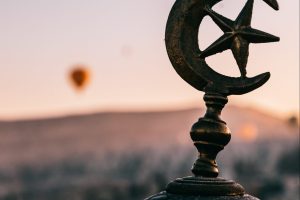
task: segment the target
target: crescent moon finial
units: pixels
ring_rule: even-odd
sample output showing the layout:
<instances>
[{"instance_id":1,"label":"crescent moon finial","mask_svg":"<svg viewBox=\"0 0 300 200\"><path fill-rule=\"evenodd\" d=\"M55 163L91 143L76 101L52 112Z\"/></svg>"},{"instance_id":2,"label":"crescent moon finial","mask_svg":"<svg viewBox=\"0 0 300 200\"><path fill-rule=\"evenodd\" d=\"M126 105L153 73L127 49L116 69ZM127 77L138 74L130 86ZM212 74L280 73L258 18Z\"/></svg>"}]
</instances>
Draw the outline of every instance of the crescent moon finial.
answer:
<instances>
[{"instance_id":1,"label":"crescent moon finial","mask_svg":"<svg viewBox=\"0 0 300 200\"><path fill-rule=\"evenodd\" d=\"M252 78L246 77L246 69L248 60L250 43L262 43L279 41L278 37L251 27L251 23L254 0L248 0L235 21L233 21L213 11L212 7L222 0L177 0L173 7L168 20L166 31L166 45L169 57L175 69L180 76L191 85L197 89L203 91L213 88L219 92L226 95L239 94L243 94L258 88L266 82L270 77L270 73L264 73ZM231 50L241 73L241 77L230 77L217 73L206 64L205 58L228 49ZM206 16L210 16L212 19L224 33L224 34L205 50L200 50L198 44L198 32L202 19ZM277 0L263 0L274 8L278 8Z\"/></svg>"},{"instance_id":2,"label":"crescent moon finial","mask_svg":"<svg viewBox=\"0 0 300 200\"><path fill-rule=\"evenodd\" d=\"M213 11L212 7L222 0L176 0L169 16L166 31L166 44L168 55L173 66L177 72L184 80L197 89L205 92L204 99L207 108L205 115L196 122L191 128L190 135L199 154L192 168L193 176L176 179L167 185L165 196L155 196L148 199L174 199L195 199L257 199L245 194L244 188L236 182L219 178L219 169L216 160L218 154L231 141L231 131L227 126L226 122L221 119L221 111L228 102L228 95L237 94L243 94L249 92L258 88L266 82L270 77L270 73L264 73L252 78L246 77L246 69L250 43L261 43L278 41L280 38L250 27L254 0L248 0L235 21L233 21ZM241 73L241 77L229 77L218 73L209 67L205 61L206 57L219 53L227 49L231 50L239 68ZM198 43L198 32L200 24L205 16L210 16L224 33L224 34L205 50L200 50ZM276 0L263 0L275 9L278 8Z\"/></svg>"}]
</instances>

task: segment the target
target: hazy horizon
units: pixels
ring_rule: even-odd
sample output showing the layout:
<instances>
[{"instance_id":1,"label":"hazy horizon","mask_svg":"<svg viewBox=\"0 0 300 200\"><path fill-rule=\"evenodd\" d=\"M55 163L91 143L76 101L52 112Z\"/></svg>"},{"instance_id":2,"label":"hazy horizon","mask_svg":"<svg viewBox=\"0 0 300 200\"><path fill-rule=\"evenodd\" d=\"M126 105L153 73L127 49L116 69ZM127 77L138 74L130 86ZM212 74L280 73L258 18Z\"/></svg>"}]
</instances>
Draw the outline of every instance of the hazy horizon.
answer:
<instances>
[{"instance_id":1,"label":"hazy horizon","mask_svg":"<svg viewBox=\"0 0 300 200\"><path fill-rule=\"evenodd\" d=\"M166 106L162 108L140 109L137 108L133 109L120 109L120 108L101 110L93 109L77 110L73 109L68 112L56 112L52 114L47 113L44 115L29 116L16 118L17 117L11 118L0 118L0 122L8 123L13 122L20 122L24 121L28 122L33 121L31 122L37 121L52 120L77 117L85 117L97 115L106 115L117 114L115 115L122 114L120 115L127 114L132 115L139 114L162 114L167 113L188 112L193 111L198 113L197 117L190 122L192 123L199 118L204 116L206 109L205 105L198 106L197 105L193 106L184 106L175 108ZM288 115L281 115L271 110L267 110L247 105L233 104L227 104L223 110L221 114L221 118L222 118L232 111L235 113L234 109L242 111L255 113L260 115L288 123L290 119L295 117L300 123L299 118L296 113L291 113ZM243 113L237 113L238 117L239 115L243 115Z\"/></svg>"}]
</instances>

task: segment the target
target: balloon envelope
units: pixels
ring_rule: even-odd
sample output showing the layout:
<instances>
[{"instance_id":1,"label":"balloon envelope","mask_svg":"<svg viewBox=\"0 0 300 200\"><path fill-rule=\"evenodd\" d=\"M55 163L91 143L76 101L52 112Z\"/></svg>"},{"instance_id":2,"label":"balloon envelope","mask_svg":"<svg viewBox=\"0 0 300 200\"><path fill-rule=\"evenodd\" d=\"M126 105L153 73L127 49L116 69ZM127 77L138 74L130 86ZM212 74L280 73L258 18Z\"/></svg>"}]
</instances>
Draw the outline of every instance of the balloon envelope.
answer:
<instances>
[{"instance_id":1,"label":"balloon envelope","mask_svg":"<svg viewBox=\"0 0 300 200\"><path fill-rule=\"evenodd\" d=\"M86 67L82 66L76 66L70 71L69 76L72 83L75 88L76 89L80 90L85 88L89 82L90 76L89 70Z\"/></svg>"}]
</instances>

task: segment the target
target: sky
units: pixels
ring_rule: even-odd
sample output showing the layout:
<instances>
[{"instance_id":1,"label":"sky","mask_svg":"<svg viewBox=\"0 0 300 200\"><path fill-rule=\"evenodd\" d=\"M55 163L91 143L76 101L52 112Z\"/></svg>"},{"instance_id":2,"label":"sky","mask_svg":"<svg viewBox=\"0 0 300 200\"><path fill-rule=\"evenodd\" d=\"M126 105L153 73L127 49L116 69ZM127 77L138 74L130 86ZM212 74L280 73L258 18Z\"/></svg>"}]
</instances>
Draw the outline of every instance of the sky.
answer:
<instances>
[{"instance_id":1,"label":"sky","mask_svg":"<svg viewBox=\"0 0 300 200\"><path fill-rule=\"evenodd\" d=\"M166 21L174 0L31 0L0 0L0 25L1 29L0 44L0 92L1 104L0 119L10 119L33 118L104 111L155 110L178 109L203 106L203 92L198 91L191 87L178 76L170 63L165 49L164 36ZM230 104L259 108L276 115L285 117L299 112L299 0L279 0L280 8L279 12L274 10L261 0L255 0L252 23L252 27L281 37L280 43L250 44L250 54L247 69L250 77L267 71L271 71L271 79L263 86L255 91L242 96L229 96ZM239 76L238 68L230 51L207 58L208 64L216 71L231 76ZM91 73L91 81L84 91L79 92L69 83L68 74L73 66L79 64L86 65ZM199 30L199 40L200 50L205 48L222 35L221 30L214 24L210 18L206 16ZM247 0L224 0L215 6L214 10L234 20Z\"/></svg>"}]
</instances>

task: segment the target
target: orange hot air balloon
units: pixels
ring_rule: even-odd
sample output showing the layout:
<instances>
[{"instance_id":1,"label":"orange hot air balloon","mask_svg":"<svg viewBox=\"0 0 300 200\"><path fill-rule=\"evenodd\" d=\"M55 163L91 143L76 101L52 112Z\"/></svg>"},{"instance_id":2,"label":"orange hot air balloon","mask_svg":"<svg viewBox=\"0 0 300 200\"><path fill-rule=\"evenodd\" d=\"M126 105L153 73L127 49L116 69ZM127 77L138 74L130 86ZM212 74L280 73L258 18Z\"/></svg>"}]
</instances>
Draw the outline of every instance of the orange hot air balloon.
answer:
<instances>
[{"instance_id":1,"label":"orange hot air balloon","mask_svg":"<svg viewBox=\"0 0 300 200\"><path fill-rule=\"evenodd\" d=\"M75 88L75 89L80 90L84 89L86 87L90 80L90 74L88 68L82 65L77 65L73 67L73 68L70 72L69 77L71 81L71 82Z\"/></svg>"}]
</instances>

